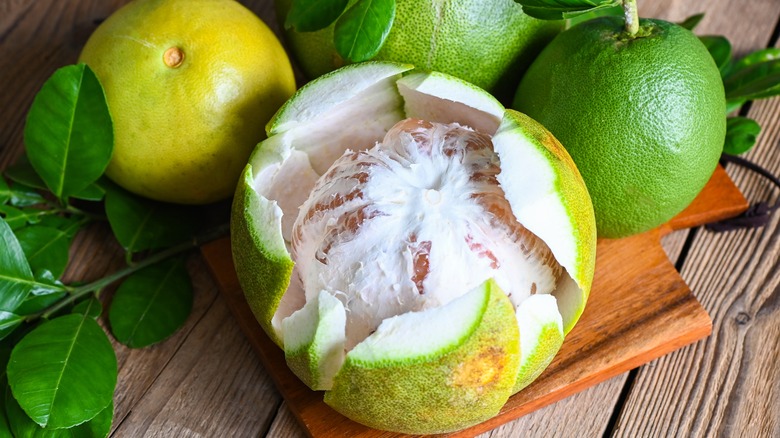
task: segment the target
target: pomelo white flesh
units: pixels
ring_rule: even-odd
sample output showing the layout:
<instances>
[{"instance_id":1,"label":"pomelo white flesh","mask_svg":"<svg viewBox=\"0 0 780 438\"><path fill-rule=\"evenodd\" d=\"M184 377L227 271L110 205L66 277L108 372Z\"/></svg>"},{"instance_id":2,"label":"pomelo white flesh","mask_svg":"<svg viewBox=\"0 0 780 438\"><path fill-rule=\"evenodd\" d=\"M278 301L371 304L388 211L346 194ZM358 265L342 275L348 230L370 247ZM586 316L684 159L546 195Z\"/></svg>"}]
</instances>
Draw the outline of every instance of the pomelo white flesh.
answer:
<instances>
[{"instance_id":1,"label":"pomelo white flesh","mask_svg":"<svg viewBox=\"0 0 780 438\"><path fill-rule=\"evenodd\" d=\"M529 383L547 366L584 309L591 285L595 260L595 223L588 193L568 154L544 128L520 113L504 109L495 99L475 86L440 73L408 72L410 66L392 63L353 64L316 80L297 92L268 125L269 138L258 146L245 170L234 199L231 228L233 252L237 273L250 305L264 330L280 346L286 345L285 334L292 326L284 321L305 305L312 308L324 289L337 298L346 310L347 360L335 380L344 379L354 367L347 366L375 331L396 314L422 314L447 307L477 285L494 278L515 309L511 330L520 331L522 354L518 354L519 367L510 385L515 392ZM426 252L436 270L424 283L434 298L405 307L393 305L395 287L414 290L415 284L391 281L388 286L369 287L382 271L395 275L402 270L385 259L372 257L374 248L397 251L382 241L391 226L364 225L374 230L367 241L328 259L336 269L323 272L317 264L325 260L310 236L320 239L335 223L333 217L302 231L293 255L294 230L307 210L312 218L322 214L310 198L320 189L323 196L343 196L350 184L326 181L339 169L329 171L330 165L347 151L343 161L351 154L381 161L386 154L385 135L396 123L409 117L452 126L429 129L430 137L442 129L488 137L495 155L484 159L501 167L496 177L508 205L508 216L529 230L554 258L553 263L562 274L549 287L523 286L511 275L472 266L448 266L453 260L446 250ZM405 157L381 166L399 167L414 184L397 201L405 213L420 210L424 216L440 216L428 225L407 218L407 223L436 234L436 221L458 218L454 210L475 211L479 206L466 207L455 200L453 214L436 210L421 200L435 193L437 202L454 197L464 177L445 162L411 163ZM303 380L325 382L334 367L320 352L307 359L297 354L293 368L302 364L323 363L321 371L307 371ZM392 309L371 315L361 330L352 330L355 315L367 309ZM322 321L310 310L307 323L301 313L295 325L306 327L309 336ZM404 185L389 179L375 186L380 192L377 199L389 198L387 191ZM430 190L429 171L441 176L449 190ZM348 410L344 398L325 394L338 411ZM437 341L424 337L418 355L427 348L434 357ZM549 262L531 263L519 271L532 273ZM362 308L354 306L365 295L373 302ZM432 372L434 367L418 366L420 375ZM415 272L407 256L406 272ZM366 259L381 261L367 268ZM403 399L379 403L398 403L403 406ZM322 332L333 333L332 323ZM429 416L447 416L434 410ZM404 431L415 432L413 423ZM350 172L348 163L340 165Z\"/></svg>"}]
</instances>

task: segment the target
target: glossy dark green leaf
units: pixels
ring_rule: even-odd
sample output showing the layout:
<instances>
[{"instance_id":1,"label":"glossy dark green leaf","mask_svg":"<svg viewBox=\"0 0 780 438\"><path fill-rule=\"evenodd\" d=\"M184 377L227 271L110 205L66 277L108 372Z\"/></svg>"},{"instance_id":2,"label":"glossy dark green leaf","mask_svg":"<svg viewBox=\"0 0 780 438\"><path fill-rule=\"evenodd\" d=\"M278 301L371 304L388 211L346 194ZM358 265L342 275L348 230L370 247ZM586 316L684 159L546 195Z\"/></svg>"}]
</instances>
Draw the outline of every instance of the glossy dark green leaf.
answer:
<instances>
[{"instance_id":1,"label":"glossy dark green leaf","mask_svg":"<svg viewBox=\"0 0 780 438\"><path fill-rule=\"evenodd\" d=\"M0 245L3 249L0 253L0 310L12 312L23 302L33 288L35 283L33 275L22 248L10 226L4 220L0 220Z\"/></svg>"},{"instance_id":2,"label":"glossy dark green leaf","mask_svg":"<svg viewBox=\"0 0 780 438\"><path fill-rule=\"evenodd\" d=\"M731 62L732 46L728 39L722 36L700 36L699 38L711 54L722 75L729 69Z\"/></svg>"},{"instance_id":3,"label":"glossy dark green leaf","mask_svg":"<svg viewBox=\"0 0 780 438\"><path fill-rule=\"evenodd\" d=\"M47 190L46 184L37 173L30 163L26 155L22 155L17 161L6 170L6 175L12 180L18 183L34 188L42 190Z\"/></svg>"},{"instance_id":4,"label":"glossy dark green leaf","mask_svg":"<svg viewBox=\"0 0 780 438\"><path fill-rule=\"evenodd\" d=\"M741 60L734 64L724 79L724 85L727 99L731 101L741 100L745 101L769 97L780 94L780 58L774 57L771 52L762 51L762 55L748 56L750 62Z\"/></svg>"},{"instance_id":5,"label":"glossy dark green leaf","mask_svg":"<svg viewBox=\"0 0 780 438\"><path fill-rule=\"evenodd\" d=\"M346 8L350 0L292 0L291 6L285 21L284 25L286 29L294 28L300 32L311 32L319 30L329 26L341 15Z\"/></svg>"},{"instance_id":6,"label":"glossy dark green leaf","mask_svg":"<svg viewBox=\"0 0 780 438\"><path fill-rule=\"evenodd\" d=\"M92 296L80 302L73 307L72 313L76 313L86 315L94 319L96 319L101 315L102 311L102 305L100 301L96 298Z\"/></svg>"},{"instance_id":7,"label":"glossy dark green leaf","mask_svg":"<svg viewBox=\"0 0 780 438\"><path fill-rule=\"evenodd\" d=\"M24 131L24 138L30 162L50 190L61 200L83 190L101 176L109 162L113 148L113 127L103 89L93 71L83 63L60 68L46 82L35 98L29 111Z\"/></svg>"},{"instance_id":8,"label":"glossy dark green leaf","mask_svg":"<svg viewBox=\"0 0 780 438\"><path fill-rule=\"evenodd\" d=\"M182 206L157 202L138 197L118 188L112 188L106 191L105 204L106 212L112 231L119 242L127 251L131 252L168 247L192 238L197 231L202 218L197 207Z\"/></svg>"},{"instance_id":9,"label":"glossy dark green leaf","mask_svg":"<svg viewBox=\"0 0 780 438\"><path fill-rule=\"evenodd\" d=\"M73 198L89 201L97 202L103 200L106 192L100 185L96 183L92 183L82 190L72 195Z\"/></svg>"},{"instance_id":10,"label":"glossy dark green leaf","mask_svg":"<svg viewBox=\"0 0 780 438\"><path fill-rule=\"evenodd\" d=\"M43 203L45 201L42 195L32 187L15 181L14 183L9 185L5 179L0 176L0 204L7 203L14 206L21 207L29 206Z\"/></svg>"},{"instance_id":11,"label":"glossy dark green leaf","mask_svg":"<svg viewBox=\"0 0 780 438\"><path fill-rule=\"evenodd\" d=\"M334 44L338 52L343 58L356 62L361 62L371 59L379 52L389 33L395 18L396 0L358 0L337 21L334 30Z\"/></svg>"},{"instance_id":12,"label":"glossy dark green leaf","mask_svg":"<svg viewBox=\"0 0 780 438\"><path fill-rule=\"evenodd\" d=\"M730 114L735 111L739 110L742 105L747 101L743 100L735 99L737 100L727 100L726 110L726 114Z\"/></svg>"},{"instance_id":13,"label":"glossy dark green leaf","mask_svg":"<svg viewBox=\"0 0 780 438\"><path fill-rule=\"evenodd\" d=\"M688 17L683 21L678 24L682 27L692 31L695 29L704 17L705 13L700 13Z\"/></svg>"},{"instance_id":14,"label":"glossy dark green leaf","mask_svg":"<svg viewBox=\"0 0 780 438\"><path fill-rule=\"evenodd\" d=\"M193 299L192 287L188 273L181 258L162 262L141 270L127 278L118 288L109 309L109 316L112 332L118 341L130 347L139 348L156 343L170 336L183 325L191 311Z\"/></svg>"},{"instance_id":15,"label":"glossy dark green leaf","mask_svg":"<svg viewBox=\"0 0 780 438\"><path fill-rule=\"evenodd\" d=\"M22 303L16 310L16 313L27 316L42 312L66 296L67 292L63 290L43 290L39 289L32 292Z\"/></svg>"},{"instance_id":16,"label":"glossy dark green leaf","mask_svg":"<svg viewBox=\"0 0 780 438\"><path fill-rule=\"evenodd\" d=\"M736 155L744 153L751 149L755 145L761 129L760 125L755 120L744 117L731 117L727 119L727 131L724 146L724 152L731 155Z\"/></svg>"},{"instance_id":17,"label":"glossy dark green leaf","mask_svg":"<svg viewBox=\"0 0 780 438\"><path fill-rule=\"evenodd\" d=\"M91 419L103 410L111 401L117 378L117 361L111 345L106 335L94 319L78 314L68 314L43 323L24 337L13 349L7 369L8 380L14 396L21 407L34 422L43 427L54 428L69 428Z\"/></svg>"},{"instance_id":18,"label":"glossy dark green leaf","mask_svg":"<svg viewBox=\"0 0 780 438\"><path fill-rule=\"evenodd\" d=\"M0 214L11 228L15 230L23 227L29 224L38 224L46 214L46 212L38 209L20 208L7 205L0 205Z\"/></svg>"},{"instance_id":19,"label":"glossy dark green leaf","mask_svg":"<svg viewBox=\"0 0 780 438\"><path fill-rule=\"evenodd\" d=\"M24 320L24 316L13 313L0 310L0 339L4 339L6 337L16 329Z\"/></svg>"},{"instance_id":20,"label":"glossy dark green leaf","mask_svg":"<svg viewBox=\"0 0 780 438\"><path fill-rule=\"evenodd\" d=\"M734 72L753 65L780 59L780 48L774 47L756 51L749 54L738 60L734 65Z\"/></svg>"},{"instance_id":21,"label":"glossy dark green leaf","mask_svg":"<svg viewBox=\"0 0 780 438\"><path fill-rule=\"evenodd\" d=\"M568 27L572 27L582 22L605 16L623 16L624 12L622 6L613 6L607 5L604 7L600 7L584 12L572 17L568 21Z\"/></svg>"},{"instance_id":22,"label":"glossy dark green leaf","mask_svg":"<svg viewBox=\"0 0 780 438\"><path fill-rule=\"evenodd\" d=\"M55 279L61 277L68 263L69 255L69 249L73 235L72 231L40 226L32 226L19 229L15 231L18 240L21 245L33 274L43 271L49 271Z\"/></svg>"},{"instance_id":23,"label":"glossy dark green leaf","mask_svg":"<svg viewBox=\"0 0 780 438\"><path fill-rule=\"evenodd\" d=\"M9 390L5 398L6 410L10 423L11 430L16 437L37 438L102 438L107 436L110 431L113 417L113 401L93 418L86 422L74 427L66 429L55 429L43 428L30 419L25 413L13 397Z\"/></svg>"},{"instance_id":24,"label":"glossy dark green leaf","mask_svg":"<svg viewBox=\"0 0 780 438\"><path fill-rule=\"evenodd\" d=\"M525 13L531 17L547 20L557 20L570 18L574 18L581 14L590 13L597 9L610 8L621 4L620 0L515 0L515 2L521 4Z\"/></svg>"}]
</instances>

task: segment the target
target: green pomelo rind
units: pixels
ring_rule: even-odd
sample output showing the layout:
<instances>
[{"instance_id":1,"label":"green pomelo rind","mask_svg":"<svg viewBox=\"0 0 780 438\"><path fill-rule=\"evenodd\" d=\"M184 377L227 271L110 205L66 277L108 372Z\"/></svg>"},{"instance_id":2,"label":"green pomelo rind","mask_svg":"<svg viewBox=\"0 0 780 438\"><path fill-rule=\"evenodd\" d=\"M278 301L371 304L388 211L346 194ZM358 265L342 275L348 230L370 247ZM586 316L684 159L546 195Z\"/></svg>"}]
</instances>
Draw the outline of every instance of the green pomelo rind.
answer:
<instances>
[{"instance_id":1,"label":"green pomelo rind","mask_svg":"<svg viewBox=\"0 0 780 438\"><path fill-rule=\"evenodd\" d=\"M480 87L498 92L503 82L516 83L518 77L540 51L562 28L564 22L539 20L523 14L521 6L510 0L467 0L453 3L412 0L397 0L396 5L396 18L383 47L374 59L410 63L423 70L444 72L464 79ZM286 30L286 39L307 76L313 78L348 64L336 51L333 42L333 25L316 32L298 32L293 29ZM290 6L290 0L276 0L277 15L283 24Z\"/></svg>"},{"instance_id":2,"label":"green pomelo rind","mask_svg":"<svg viewBox=\"0 0 780 438\"><path fill-rule=\"evenodd\" d=\"M693 33L679 26L659 20L641 20L640 38L629 40L622 34L623 20L617 17L605 17L580 24L562 33L548 45L529 69L518 88L513 107L538 120L560 140L576 162L592 196L600 237L621 237L642 232L666 222L689 204L709 180L722 150L726 127L724 90L718 69L708 51Z\"/></svg>"},{"instance_id":3,"label":"green pomelo rind","mask_svg":"<svg viewBox=\"0 0 780 438\"><path fill-rule=\"evenodd\" d=\"M232 253L236 272L248 303L255 317L265 331L277 345L282 346L282 341L272 324L272 320L282 298L289 285L294 263L286 249L281 233L281 219L275 203L264 198L254 190L252 164L247 164L240 178L233 201L230 224ZM268 232L276 224L279 232Z\"/></svg>"},{"instance_id":4,"label":"green pomelo rind","mask_svg":"<svg viewBox=\"0 0 780 438\"><path fill-rule=\"evenodd\" d=\"M521 355L518 376L513 389L513 393L518 392L530 384L546 369L562 346L565 337L562 320L554 296L543 294L531 296L520 304L516 312L520 335Z\"/></svg>"},{"instance_id":5,"label":"green pomelo rind","mask_svg":"<svg viewBox=\"0 0 780 438\"><path fill-rule=\"evenodd\" d=\"M595 269L596 243L596 230L594 213L585 184L569 154L553 135L540 124L524 114L508 109L492 142L501 161L502 170L498 178L513 211L519 221L548 245L557 260L576 284L569 284L569 279L562 279L555 293L564 322L564 332L569 333L583 312L590 290Z\"/></svg>"},{"instance_id":6,"label":"green pomelo rind","mask_svg":"<svg viewBox=\"0 0 780 438\"><path fill-rule=\"evenodd\" d=\"M285 356L288 367L310 388L316 390L331 389L333 377L342 365L344 358L346 312L342 302L325 291L321 291L314 300L308 301L304 307L294 313L283 321L284 343Z\"/></svg>"},{"instance_id":7,"label":"green pomelo rind","mask_svg":"<svg viewBox=\"0 0 780 438\"><path fill-rule=\"evenodd\" d=\"M325 393L325 402L347 417L372 427L409 433L440 433L457 430L487 419L497 414L512 392L519 364L519 335L513 307L506 295L491 280L480 287L443 307L430 309L419 314L407 313L383 322L394 321L390 325L403 327L405 337L389 336L389 342L367 340L355 347L347 356L343 366L335 378L333 388ZM454 337L455 342L430 352L403 354L403 340L413 343L407 332L414 331L420 335L434 333L442 324L460 335ZM464 319L448 319L448 311L458 306L467 307L453 311L459 315L465 315ZM373 336L380 337L386 328L381 325Z\"/></svg>"}]
</instances>

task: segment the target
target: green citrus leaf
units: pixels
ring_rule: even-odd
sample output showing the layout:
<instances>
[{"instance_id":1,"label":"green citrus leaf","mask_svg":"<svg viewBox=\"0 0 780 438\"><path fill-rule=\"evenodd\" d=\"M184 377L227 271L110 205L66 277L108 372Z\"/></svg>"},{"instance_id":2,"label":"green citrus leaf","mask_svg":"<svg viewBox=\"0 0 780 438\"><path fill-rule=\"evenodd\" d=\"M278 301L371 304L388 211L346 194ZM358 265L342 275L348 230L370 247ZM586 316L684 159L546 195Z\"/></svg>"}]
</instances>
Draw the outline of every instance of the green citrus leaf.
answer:
<instances>
[{"instance_id":1,"label":"green citrus leaf","mask_svg":"<svg viewBox=\"0 0 780 438\"><path fill-rule=\"evenodd\" d=\"M712 56L722 75L724 75L730 67L731 61L732 47L730 42L724 36L700 36L699 39L705 46Z\"/></svg>"},{"instance_id":2,"label":"green citrus leaf","mask_svg":"<svg viewBox=\"0 0 780 438\"><path fill-rule=\"evenodd\" d=\"M117 379L117 361L111 345L105 333L94 319L78 314L68 314L42 324L26 335L13 349L7 369L8 380L14 397L22 408L33 421L42 427L55 428L69 428L83 423L92 419L111 403Z\"/></svg>"},{"instance_id":3,"label":"green citrus leaf","mask_svg":"<svg viewBox=\"0 0 780 438\"><path fill-rule=\"evenodd\" d=\"M37 189L22 183L16 182L10 186L4 178L0 177L0 204L7 203L14 206L21 207L36 205L44 202L45 201L42 195L35 190Z\"/></svg>"},{"instance_id":4,"label":"green citrus leaf","mask_svg":"<svg viewBox=\"0 0 780 438\"><path fill-rule=\"evenodd\" d=\"M724 153L732 155L736 155L744 153L751 149L755 145L761 129L760 125L755 120L744 117L729 117L727 120L727 131L724 146Z\"/></svg>"},{"instance_id":5,"label":"green citrus leaf","mask_svg":"<svg viewBox=\"0 0 780 438\"><path fill-rule=\"evenodd\" d=\"M15 312L21 315L32 315L43 311L51 306L67 295L67 292L63 290L34 290L18 307Z\"/></svg>"},{"instance_id":6,"label":"green citrus leaf","mask_svg":"<svg viewBox=\"0 0 780 438\"><path fill-rule=\"evenodd\" d=\"M181 259L164 261L141 270L127 278L119 287L110 305L109 316L112 332L118 341L132 348L144 347L158 342L170 336L184 324L192 308L193 294L189 275Z\"/></svg>"},{"instance_id":7,"label":"green citrus leaf","mask_svg":"<svg viewBox=\"0 0 780 438\"><path fill-rule=\"evenodd\" d=\"M196 207L182 206L153 201L135 196L124 190L112 186L106 191L105 202L105 208L112 231L119 242L128 252L135 252L166 247L182 242L192 237L198 231L199 223L203 217Z\"/></svg>"},{"instance_id":8,"label":"green citrus leaf","mask_svg":"<svg viewBox=\"0 0 780 438\"><path fill-rule=\"evenodd\" d=\"M9 200L11 199L11 191L9 186L5 178L1 177L0 178L0 204L4 204L5 203Z\"/></svg>"},{"instance_id":9,"label":"green citrus leaf","mask_svg":"<svg viewBox=\"0 0 780 438\"><path fill-rule=\"evenodd\" d=\"M618 0L515 0L515 2L521 4L523 8L523 12L532 17L545 20L557 20L576 17L581 14L589 13L597 9L610 8L623 4Z\"/></svg>"},{"instance_id":10,"label":"green citrus leaf","mask_svg":"<svg viewBox=\"0 0 780 438\"><path fill-rule=\"evenodd\" d=\"M35 209L19 208L7 205L0 205L0 214L11 228L15 230L23 227L29 224L31 225L39 223L46 214L44 210Z\"/></svg>"},{"instance_id":11,"label":"green citrus leaf","mask_svg":"<svg viewBox=\"0 0 780 438\"><path fill-rule=\"evenodd\" d=\"M724 79L724 85L727 99L731 101L745 100L752 100L769 97L780 94L780 50L762 50L746 57L735 63Z\"/></svg>"},{"instance_id":12,"label":"green citrus leaf","mask_svg":"<svg viewBox=\"0 0 780 438\"><path fill-rule=\"evenodd\" d=\"M19 229L14 232L25 254L30 267L34 274L43 271L49 271L53 278L57 279L61 277L67 265L69 257L69 249L73 234L70 230L63 230L42 226L32 226Z\"/></svg>"},{"instance_id":13,"label":"green citrus leaf","mask_svg":"<svg viewBox=\"0 0 780 438\"><path fill-rule=\"evenodd\" d=\"M300 32L313 32L327 27L335 21L343 12L346 8L350 0L293 0L284 24L285 28L293 28Z\"/></svg>"},{"instance_id":14,"label":"green citrus leaf","mask_svg":"<svg viewBox=\"0 0 780 438\"><path fill-rule=\"evenodd\" d=\"M726 113L727 114L729 114L739 109L739 108L747 101L738 99L736 100L727 100Z\"/></svg>"},{"instance_id":15,"label":"green citrus leaf","mask_svg":"<svg viewBox=\"0 0 780 438\"><path fill-rule=\"evenodd\" d=\"M33 275L22 248L11 228L4 220L0 220L0 245L3 249L0 253L0 310L12 312L20 305L33 289L35 283Z\"/></svg>"},{"instance_id":16,"label":"green citrus leaf","mask_svg":"<svg viewBox=\"0 0 780 438\"><path fill-rule=\"evenodd\" d=\"M16 162L6 170L6 175L13 181L35 189L43 190L47 190L46 184L37 173L30 163L26 155L22 155Z\"/></svg>"},{"instance_id":17,"label":"green citrus leaf","mask_svg":"<svg viewBox=\"0 0 780 438\"><path fill-rule=\"evenodd\" d=\"M103 200L106 192L104 188L97 183L92 183L82 190L72 195L73 198L89 201L97 202Z\"/></svg>"},{"instance_id":18,"label":"green citrus leaf","mask_svg":"<svg viewBox=\"0 0 780 438\"><path fill-rule=\"evenodd\" d=\"M74 427L66 429L55 429L43 428L30 419L25 413L13 397L10 391L6 391L5 402L7 415L10 420L10 427L16 437L35 438L102 438L107 436L110 431L113 417L113 401L92 419L86 422Z\"/></svg>"},{"instance_id":19,"label":"green citrus leaf","mask_svg":"<svg viewBox=\"0 0 780 438\"><path fill-rule=\"evenodd\" d=\"M337 21L334 30L334 44L339 54L346 59L356 62L361 62L371 59L378 53L385 41L395 18L396 0L359 0L354 4Z\"/></svg>"},{"instance_id":20,"label":"green citrus leaf","mask_svg":"<svg viewBox=\"0 0 780 438\"><path fill-rule=\"evenodd\" d=\"M688 17L683 21L677 24L682 27L692 31L695 29L704 17L705 13L700 13Z\"/></svg>"},{"instance_id":21,"label":"green citrus leaf","mask_svg":"<svg viewBox=\"0 0 780 438\"><path fill-rule=\"evenodd\" d=\"M87 299L80 302L73 308L72 313L74 313L86 315L94 319L96 319L101 315L102 311L102 305L100 301L93 296Z\"/></svg>"},{"instance_id":22,"label":"green citrus leaf","mask_svg":"<svg viewBox=\"0 0 780 438\"><path fill-rule=\"evenodd\" d=\"M604 16L622 16L624 13L622 6L613 6L608 4L602 7L599 7L580 13L570 18L567 23L567 27L571 27L582 22Z\"/></svg>"},{"instance_id":23,"label":"green citrus leaf","mask_svg":"<svg viewBox=\"0 0 780 438\"><path fill-rule=\"evenodd\" d=\"M0 310L0 339L3 339L16 329L24 320L24 316L13 313Z\"/></svg>"},{"instance_id":24,"label":"green citrus leaf","mask_svg":"<svg viewBox=\"0 0 780 438\"><path fill-rule=\"evenodd\" d=\"M113 146L113 128L104 92L97 78L91 69L84 64L61 67L46 82L36 96L28 114L24 132L24 138L30 163L52 193L60 199L64 199L83 190L102 175L111 157Z\"/></svg>"}]
</instances>

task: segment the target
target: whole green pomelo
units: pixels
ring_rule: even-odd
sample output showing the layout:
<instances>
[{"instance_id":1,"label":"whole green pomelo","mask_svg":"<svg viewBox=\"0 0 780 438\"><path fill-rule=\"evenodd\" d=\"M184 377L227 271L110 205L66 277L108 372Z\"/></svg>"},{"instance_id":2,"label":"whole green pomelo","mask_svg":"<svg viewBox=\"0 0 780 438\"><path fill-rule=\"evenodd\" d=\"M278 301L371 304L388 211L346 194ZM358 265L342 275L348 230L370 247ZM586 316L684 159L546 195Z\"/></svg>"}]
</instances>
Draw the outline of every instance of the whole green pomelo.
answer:
<instances>
[{"instance_id":1,"label":"whole green pomelo","mask_svg":"<svg viewBox=\"0 0 780 438\"><path fill-rule=\"evenodd\" d=\"M373 59L409 63L421 69L447 73L493 91L500 82L518 77L547 43L562 29L562 22L538 20L523 13L521 6L512 0L463 0L455 2L412 0L397 0L395 20L382 49ZM293 29L286 30L287 41L304 73L311 79L349 63L337 53L333 43L334 25L322 30L314 32L299 32ZM283 24L293 0L276 0L278 18ZM507 90L510 98L512 90Z\"/></svg>"},{"instance_id":2,"label":"whole green pomelo","mask_svg":"<svg viewBox=\"0 0 780 438\"><path fill-rule=\"evenodd\" d=\"M592 198L600 237L622 237L642 232L666 222L690 204L710 178L722 151L726 131L725 94L718 68L705 47L693 33L677 25L659 20L641 20L638 34L632 37L625 34L623 18L604 17L577 25L557 36L532 64L517 90L513 106L540 122L554 134L568 150L582 174Z\"/></svg>"}]
</instances>

